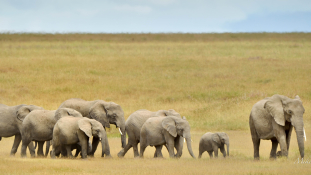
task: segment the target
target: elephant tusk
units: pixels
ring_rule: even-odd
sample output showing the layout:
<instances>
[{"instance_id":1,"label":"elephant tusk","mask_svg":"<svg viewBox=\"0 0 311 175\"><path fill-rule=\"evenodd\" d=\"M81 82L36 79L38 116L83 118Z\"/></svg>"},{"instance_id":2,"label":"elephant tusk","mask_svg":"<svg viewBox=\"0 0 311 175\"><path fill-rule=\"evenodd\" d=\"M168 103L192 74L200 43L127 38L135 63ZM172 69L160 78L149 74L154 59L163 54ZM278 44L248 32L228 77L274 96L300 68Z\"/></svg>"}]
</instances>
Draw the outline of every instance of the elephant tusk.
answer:
<instances>
[{"instance_id":1,"label":"elephant tusk","mask_svg":"<svg viewBox=\"0 0 311 175\"><path fill-rule=\"evenodd\" d=\"M192 138L191 141L192 142L193 142Z\"/></svg>"},{"instance_id":2,"label":"elephant tusk","mask_svg":"<svg viewBox=\"0 0 311 175\"><path fill-rule=\"evenodd\" d=\"M101 141L101 138L98 139Z\"/></svg>"},{"instance_id":3,"label":"elephant tusk","mask_svg":"<svg viewBox=\"0 0 311 175\"><path fill-rule=\"evenodd\" d=\"M186 141L184 137L184 139L184 144Z\"/></svg>"},{"instance_id":4,"label":"elephant tusk","mask_svg":"<svg viewBox=\"0 0 311 175\"><path fill-rule=\"evenodd\" d=\"M123 135L120 129L121 128L118 128L121 135Z\"/></svg>"},{"instance_id":5,"label":"elephant tusk","mask_svg":"<svg viewBox=\"0 0 311 175\"><path fill-rule=\"evenodd\" d=\"M304 133L304 137L306 142L306 136L305 129L303 127Z\"/></svg>"}]
</instances>

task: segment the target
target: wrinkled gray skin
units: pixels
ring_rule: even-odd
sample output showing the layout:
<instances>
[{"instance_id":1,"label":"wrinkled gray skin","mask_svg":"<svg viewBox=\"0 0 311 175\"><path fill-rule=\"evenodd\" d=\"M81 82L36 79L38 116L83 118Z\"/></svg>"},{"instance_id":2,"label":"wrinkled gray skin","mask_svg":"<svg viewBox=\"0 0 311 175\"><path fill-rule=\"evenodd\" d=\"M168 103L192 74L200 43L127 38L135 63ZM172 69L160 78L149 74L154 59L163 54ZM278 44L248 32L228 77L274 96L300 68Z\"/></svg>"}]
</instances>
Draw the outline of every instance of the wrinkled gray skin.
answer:
<instances>
[{"instance_id":1,"label":"wrinkled gray skin","mask_svg":"<svg viewBox=\"0 0 311 175\"><path fill-rule=\"evenodd\" d=\"M125 128L126 132L128 135L128 142L126 146L118 153L118 157L124 157L128 150L132 147L134 152L134 157L138 157L139 155L138 149L137 146L140 141L140 131L142 127L146 120L153 117L157 117L172 116L181 117L179 113L172 109L168 110L160 110L156 112L153 112L145 109L141 109L141 110L136 111L129 116L125 123ZM179 150L179 152L177 152L176 157L180 157L182 154L183 140L184 139L180 138L180 144L175 144L175 148ZM156 151L154 155L156 158L157 156ZM182 148L178 148L179 145Z\"/></svg>"},{"instance_id":2,"label":"wrinkled gray skin","mask_svg":"<svg viewBox=\"0 0 311 175\"><path fill-rule=\"evenodd\" d=\"M229 138L227 134L223 132L214 133L208 132L201 137L199 144L199 154L198 158L201 158L202 155L206 150L209 154L210 158L213 158L213 153L214 151L214 155L217 159L218 155L218 150L219 148L224 157L226 157L226 153L224 145L226 144L227 148L227 154L229 157Z\"/></svg>"},{"instance_id":3,"label":"wrinkled gray skin","mask_svg":"<svg viewBox=\"0 0 311 175\"><path fill-rule=\"evenodd\" d=\"M158 157L162 157L161 151L162 145L166 145L169 152L169 156L173 158L175 157L174 152L174 145L180 143L180 137L185 137L189 153L194 159L195 157L192 150L191 143L190 125L186 119L174 116L168 116L166 117L157 117L149 118L143 125L141 129L140 140L140 157L143 157L144 152L146 147L150 145L151 146L155 146L157 151ZM177 148L181 148L180 146ZM176 150L179 151L181 150Z\"/></svg>"},{"instance_id":4,"label":"wrinkled gray skin","mask_svg":"<svg viewBox=\"0 0 311 175\"><path fill-rule=\"evenodd\" d=\"M44 108L32 105L24 105L24 104L16 106L9 106L2 104L0 104L0 139L1 141L1 137L8 137L15 136L14 142L11 151L11 156L14 156L17 151L19 145L21 141L21 133L22 121L26 116L28 114L32 111L38 109L42 109ZM35 156L35 149L33 144L32 142L28 145L31 156Z\"/></svg>"},{"instance_id":5,"label":"wrinkled gray skin","mask_svg":"<svg viewBox=\"0 0 311 175\"><path fill-rule=\"evenodd\" d=\"M304 158L304 130L303 115L305 110L300 99L298 95L293 99L287 97L282 95L274 95L259 101L253 107L250 115L249 122L252 139L254 148L254 159L259 159L259 151L260 139L271 140L272 144L272 148L270 154L270 158L276 158L276 152L278 144L280 144L281 151L281 155L287 157L289 148L291 135L293 127L295 128L301 158Z\"/></svg>"},{"instance_id":6,"label":"wrinkled gray skin","mask_svg":"<svg viewBox=\"0 0 311 175\"><path fill-rule=\"evenodd\" d=\"M78 111L85 117L99 121L103 126L105 129L105 127L110 128L110 124L112 124L116 125L116 127L120 128L121 133L122 131L121 137L121 141L122 147L123 149L126 143L125 124L124 113L120 105L117 104L113 102L106 102L102 100L88 101L83 100L83 99L74 98L65 101L59 106L61 107L65 107L74 109ZM99 141L97 137L93 137L92 147L92 151L91 156L93 156L97 148Z\"/></svg>"},{"instance_id":7,"label":"wrinkled gray skin","mask_svg":"<svg viewBox=\"0 0 311 175\"><path fill-rule=\"evenodd\" d=\"M81 114L77 111L69 108L60 108L57 110L35 110L31 112L27 115L23 121L22 126L21 135L22 133L22 144L21 155L22 157L26 157L26 147L31 141L35 141L38 142L38 148L37 155L40 156L44 156L43 151L43 145L45 141L49 141L52 140L53 130L55 123L61 118L67 116L72 116L80 118L83 118Z\"/></svg>"},{"instance_id":8,"label":"wrinkled gray skin","mask_svg":"<svg viewBox=\"0 0 311 175\"><path fill-rule=\"evenodd\" d=\"M111 158L109 145L106 133L104 128L101 123L93 119L73 117L63 117L56 123L54 128L53 135L53 148L51 154L51 158L55 158L57 156L61 153L61 147L65 147L67 151L68 157L72 158L73 156L71 153L72 145L79 143L81 146L81 155L83 159L87 158L88 146L89 138L93 136L94 137L98 137L99 140L101 140L102 148L102 157L106 156Z\"/></svg>"}]
</instances>

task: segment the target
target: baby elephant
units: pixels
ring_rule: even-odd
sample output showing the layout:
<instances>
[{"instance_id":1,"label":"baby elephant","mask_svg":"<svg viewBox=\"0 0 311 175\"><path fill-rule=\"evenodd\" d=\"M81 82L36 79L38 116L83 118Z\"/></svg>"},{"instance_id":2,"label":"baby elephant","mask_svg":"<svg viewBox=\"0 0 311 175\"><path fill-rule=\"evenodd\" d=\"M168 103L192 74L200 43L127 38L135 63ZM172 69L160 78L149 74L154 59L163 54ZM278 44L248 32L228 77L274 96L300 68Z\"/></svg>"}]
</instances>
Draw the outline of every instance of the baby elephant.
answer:
<instances>
[{"instance_id":1,"label":"baby elephant","mask_svg":"<svg viewBox=\"0 0 311 175\"><path fill-rule=\"evenodd\" d=\"M61 153L63 147L66 147L67 156L71 158L74 156L71 153L72 145L79 143L81 146L81 155L83 159L87 158L88 144L90 137L97 137L101 140L102 148L102 158L105 154L107 157L111 157L110 150L107 137L106 132L101 123L93 119L83 118L77 118L68 116L70 117L63 117L55 124L53 132L53 148L51 153L51 157L54 158Z\"/></svg>"},{"instance_id":2,"label":"baby elephant","mask_svg":"<svg viewBox=\"0 0 311 175\"><path fill-rule=\"evenodd\" d=\"M217 159L218 155L218 148L220 148L220 150L222 153L224 157L226 157L226 153L225 151L224 144L228 145L227 146L227 154L229 157L229 138L227 134L223 132L214 133L208 132L201 137L199 145L199 154L198 158L201 158L202 155L206 150L209 154L211 159L213 157L213 153L214 151L214 155Z\"/></svg>"}]
</instances>

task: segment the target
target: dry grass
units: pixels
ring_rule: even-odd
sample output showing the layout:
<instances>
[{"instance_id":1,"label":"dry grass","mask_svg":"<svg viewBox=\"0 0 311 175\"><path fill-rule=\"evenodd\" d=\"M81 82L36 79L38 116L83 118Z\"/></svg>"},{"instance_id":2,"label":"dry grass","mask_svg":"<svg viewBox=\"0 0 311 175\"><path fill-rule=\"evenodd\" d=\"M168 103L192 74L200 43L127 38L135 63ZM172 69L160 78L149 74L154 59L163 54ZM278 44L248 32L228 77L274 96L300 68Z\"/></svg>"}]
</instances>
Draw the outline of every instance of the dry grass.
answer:
<instances>
[{"instance_id":1,"label":"dry grass","mask_svg":"<svg viewBox=\"0 0 311 175\"><path fill-rule=\"evenodd\" d=\"M132 159L132 151L123 159L117 159L116 155L120 148L120 141L117 130L113 128L108 133L114 159L110 160L102 159L98 156L87 161L71 160L30 159L12 158L8 157L9 151L12 144L12 139L5 139L0 142L1 151L0 168L4 174L57 173L69 174L74 173L86 174L99 173L105 169L109 169L106 173L149 174L164 174L164 170L169 170L165 174L237 174L274 174L279 171L289 174L298 171L306 175L310 166L292 164L298 157L297 142L293 137L289 160L268 161L269 151L271 147L269 142L261 147L261 155L264 159L259 162L252 162L252 147L248 123L249 113L254 103L263 98L277 93L292 97L298 94L303 101L306 111L304 117L307 136L311 134L310 130L311 110L311 93L310 89L311 79L311 33L291 33L287 34L267 33L260 34L107 34L57 34L53 35L45 34L0 34L0 103L9 105L28 104L34 104L49 109L55 109L66 99L75 97L89 100L102 99L108 101L113 101L121 105L125 113L126 118L133 112L139 109L157 110L162 109L174 109L182 115L186 116L191 125L194 139L193 145L195 154L198 155L198 142L201 135L208 131L227 131L231 140L231 155L229 159L209 160L206 154L202 160L191 160L185 148L183 157L178 160L165 159L158 160L150 159L153 149L151 149L144 160ZM306 142L306 156L311 156L311 146Z\"/></svg>"},{"instance_id":2,"label":"dry grass","mask_svg":"<svg viewBox=\"0 0 311 175\"><path fill-rule=\"evenodd\" d=\"M20 158L20 149L15 157L9 157L9 151L13 140L12 138L6 139L0 142L1 149L0 154L0 174L239 174L298 174L310 174L310 164L294 164L299 156L298 146L296 140L295 134L293 134L291 147L288 159L269 160L268 158L271 145L271 141L262 141L260 151L261 157L261 161L254 161L252 156L253 152L249 131L226 131L230 138L231 149L230 150L230 157L224 158L220 156L218 159L210 159L207 153L203 154L202 159L192 159L187 150L185 145L182 158L178 159L169 159L167 151L163 149L164 159L153 159L154 147L147 147L144 159L134 159L132 148L124 158L120 159L115 155L120 151L120 140L117 138L110 138L109 141L113 158L109 159L100 158L101 149L97 150L95 158L89 158L85 161L78 159L73 160L65 159L59 159L53 160L49 158L38 158L32 159L28 158L24 159ZM192 132L193 148L194 154L198 156L198 145L200 137L205 133L196 131ZM311 141L306 142L306 154L310 156L311 150ZM311 131L306 134L311 136Z\"/></svg>"}]
</instances>

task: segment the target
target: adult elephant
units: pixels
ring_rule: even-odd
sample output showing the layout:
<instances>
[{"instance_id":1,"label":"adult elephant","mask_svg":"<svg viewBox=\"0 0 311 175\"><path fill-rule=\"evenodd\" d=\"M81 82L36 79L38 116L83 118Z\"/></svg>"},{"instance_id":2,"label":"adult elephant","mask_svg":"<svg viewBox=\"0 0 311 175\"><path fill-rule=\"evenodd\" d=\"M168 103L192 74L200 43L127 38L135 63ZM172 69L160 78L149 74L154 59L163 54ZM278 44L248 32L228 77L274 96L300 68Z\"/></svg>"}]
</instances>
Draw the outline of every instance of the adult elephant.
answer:
<instances>
[{"instance_id":1,"label":"adult elephant","mask_svg":"<svg viewBox=\"0 0 311 175\"><path fill-rule=\"evenodd\" d=\"M38 109L42 109L44 108L38 106L32 105L24 105L24 104L16 106L9 106L2 104L0 104L0 139L1 141L1 137L8 137L15 136L14 142L11 151L10 156L14 156L17 151L19 145L21 141L21 134L22 120L32 111ZM31 156L35 156L35 149L33 144L32 142L28 145Z\"/></svg>"},{"instance_id":2,"label":"adult elephant","mask_svg":"<svg viewBox=\"0 0 311 175\"><path fill-rule=\"evenodd\" d=\"M181 117L179 113L172 109L168 110L161 110L154 112L145 109L141 109L141 110L136 111L130 115L125 123L125 128L126 132L128 135L128 142L126 146L118 153L118 157L124 157L128 150L133 147L134 155L134 157L138 157L139 155L137 146L140 141L140 132L143 125L146 121L148 119L154 117L172 116ZM175 156L180 157L182 153L182 149L178 148L179 146L183 147L183 139L181 139L180 144L176 145L176 149L180 150L179 151ZM155 158L157 156L156 152L155 154Z\"/></svg>"},{"instance_id":3,"label":"adult elephant","mask_svg":"<svg viewBox=\"0 0 311 175\"><path fill-rule=\"evenodd\" d=\"M295 128L301 158L304 158L304 130L303 115L305 111L301 100L298 95L293 99L287 97L282 95L277 94L259 101L254 105L250 114L249 122L250 128L254 149L254 159L259 159L259 151L260 139L271 140L272 144L272 148L270 154L270 158L276 158L276 152L278 144L280 144L282 155L287 157L289 148L291 135L293 127Z\"/></svg>"},{"instance_id":4,"label":"adult elephant","mask_svg":"<svg viewBox=\"0 0 311 175\"><path fill-rule=\"evenodd\" d=\"M167 148L169 152L169 156L173 158L175 157L174 152L174 145L179 142L182 137L186 139L188 150L190 155L195 158L192 150L191 143L190 125L186 119L174 116L169 116L165 117L157 117L149 118L143 125L141 129L140 138L140 157L143 157L144 152L146 147L150 145L156 147L156 151L158 155L161 155L160 151L163 145L167 145ZM176 150L179 151L181 150Z\"/></svg>"},{"instance_id":5,"label":"adult elephant","mask_svg":"<svg viewBox=\"0 0 311 175\"><path fill-rule=\"evenodd\" d=\"M40 156L44 156L43 151L43 145L45 141L49 141L52 140L53 133L53 129L56 122L61 118L67 116L72 116L80 118L83 118L81 114L77 111L69 108L60 108L56 110L36 110L31 112L27 115L23 121L22 126L21 132L22 138L22 143L21 156L24 157L26 156L26 147L31 141L35 141L38 142L38 148L37 155Z\"/></svg>"},{"instance_id":6,"label":"adult elephant","mask_svg":"<svg viewBox=\"0 0 311 175\"><path fill-rule=\"evenodd\" d=\"M114 124L117 128L118 127L121 134L121 140L122 148L124 148L126 141L125 124L124 113L120 105L117 104L113 102L106 102L102 100L88 101L83 100L83 99L74 98L65 101L60 105L60 109L61 108L65 107L74 109L78 111L85 117L99 121L103 126L105 129L105 127L110 128L110 124ZM97 148L99 142L99 138L97 137L93 137L92 147L92 151L91 156L93 156Z\"/></svg>"}]
</instances>

